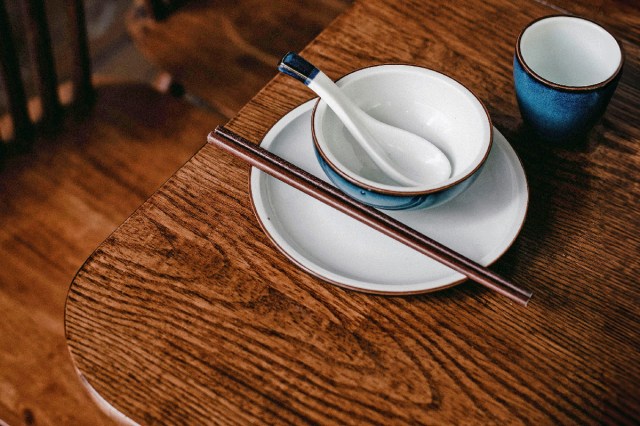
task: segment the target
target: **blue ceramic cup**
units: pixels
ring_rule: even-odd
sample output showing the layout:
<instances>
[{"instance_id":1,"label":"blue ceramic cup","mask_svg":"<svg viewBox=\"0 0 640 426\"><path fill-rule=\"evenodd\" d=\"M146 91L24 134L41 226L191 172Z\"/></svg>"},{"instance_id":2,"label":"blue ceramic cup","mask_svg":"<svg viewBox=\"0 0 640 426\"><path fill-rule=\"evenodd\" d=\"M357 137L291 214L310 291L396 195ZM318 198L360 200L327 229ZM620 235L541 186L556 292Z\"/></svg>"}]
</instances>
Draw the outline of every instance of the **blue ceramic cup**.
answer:
<instances>
[{"instance_id":1,"label":"blue ceramic cup","mask_svg":"<svg viewBox=\"0 0 640 426\"><path fill-rule=\"evenodd\" d=\"M524 28L517 40L514 58L513 73L517 99L523 121L542 139L552 141L562 141L582 139L603 114L620 78L624 57L621 45L609 32L590 20L571 16L549 16L534 21Z\"/></svg>"}]
</instances>

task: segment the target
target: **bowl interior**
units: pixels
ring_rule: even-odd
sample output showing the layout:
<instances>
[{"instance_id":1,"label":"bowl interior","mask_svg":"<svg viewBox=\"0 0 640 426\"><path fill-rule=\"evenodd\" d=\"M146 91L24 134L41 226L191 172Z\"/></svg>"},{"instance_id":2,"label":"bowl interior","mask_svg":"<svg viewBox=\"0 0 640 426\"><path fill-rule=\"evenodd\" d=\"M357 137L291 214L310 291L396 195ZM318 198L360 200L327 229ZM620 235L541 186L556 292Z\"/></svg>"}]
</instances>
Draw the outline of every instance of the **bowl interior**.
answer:
<instances>
[{"instance_id":1,"label":"bowl interior","mask_svg":"<svg viewBox=\"0 0 640 426\"><path fill-rule=\"evenodd\" d=\"M415 187L397 186L372 162L337 116L323 101L319 101L313 116L314 141L320 154L331 167L350 181L371 189L393 193L404 193L433 192L460 182L473 173L482 163L488 154L491 143L491 125L489 117L483 105L468 89L449 77L428 69L406 65L382 65L355 71L336 82L363 110L376 119L419 135L435 144L448 158L452 165L452 175L447 180L431 186Z\"/></svg>"},{"instance_id":2,"label":"bowl interior","mask_svg":"<svg viewBox=\"0 0 640 426\"><path fill-rule=\"evenodd\" d=\"M556 84L574 87L583 87L598 84L607 80L613 76L619 68L622 58L622 52L615 38L600 26L590 21L576 17L562 16L555 16L536 21L524 30L519 41L519 47L522 59L530 69L544 79Z\"/></svg>"}]
</instances>

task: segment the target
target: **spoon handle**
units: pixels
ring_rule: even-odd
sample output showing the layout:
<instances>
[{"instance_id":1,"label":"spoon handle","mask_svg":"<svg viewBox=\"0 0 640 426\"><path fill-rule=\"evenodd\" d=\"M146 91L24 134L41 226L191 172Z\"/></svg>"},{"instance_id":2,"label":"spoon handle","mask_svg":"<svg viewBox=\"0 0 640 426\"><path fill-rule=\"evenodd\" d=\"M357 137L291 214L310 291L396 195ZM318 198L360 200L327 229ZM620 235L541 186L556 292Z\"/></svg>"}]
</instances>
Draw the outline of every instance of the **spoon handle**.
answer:
<instances>
[{"instance_id":1,"label":"spoon handle","mask_svg":"<svg viewBox=\"0 0 640 426\"><path fill-rule=\"evenodd\" d=\"M392 161L369 129L371 125L367 123L373 120L359 107L325 74L312 64L299 55L293 52L289 52L283 58L278 67L279 71L302 82L317 94L338 116L352 135L360 144L374 162L392 178L398 182L410 186L415 186L419 183L411 179L391 165Z\"/></svg>"},{"instance_id":2,"label":"spoon handle","mask_svg":"<svg viewBox=\"0 0 640 426\"><path fill-rule=\"evenodd\" d=\"M344 120L350 131L354 131L363 136L374 138L369 133L366 124L362 122L364 112L347 96L342 91L329 77L312 64L299 55L293 52L289 52L283 58L278 68L282 72L297 79L302 82L322 98L339 117Z\"/></svg>"},{"instance_id":3,"label":"spoon handle","mask_svg":"<svg viewBox=\"0 0 640 426\"><path fill-rule=\"evenodd\" d=\"M282 59L278 67L279 71L296 79L308 86L311 81L320 73L320 70L299 55L293 52L288 52Z\"/></svg>"}]
</instances>

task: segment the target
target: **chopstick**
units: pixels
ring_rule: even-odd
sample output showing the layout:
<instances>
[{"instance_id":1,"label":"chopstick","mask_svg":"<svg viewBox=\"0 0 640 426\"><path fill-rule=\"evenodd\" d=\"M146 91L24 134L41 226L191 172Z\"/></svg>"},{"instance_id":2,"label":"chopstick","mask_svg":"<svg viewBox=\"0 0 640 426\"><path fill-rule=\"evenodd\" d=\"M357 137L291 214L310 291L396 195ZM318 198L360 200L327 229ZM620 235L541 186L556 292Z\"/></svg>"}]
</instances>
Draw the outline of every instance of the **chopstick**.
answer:
<instances>
[{"instance_id":1,"label":"chopstick","mask_svg":"<svg viewBox=\"0 0 640 426\"><path fill-rule=\"evenodd\" d=\"M208 142L227 151L272 176L367 225L464 275L468 278L522 305L526 306L532 296L532 292L518 287L490 270L396 220L374 208L352 199L338 189L230 130L221 125L208 135Z\"/></svg>"}]
</instances>

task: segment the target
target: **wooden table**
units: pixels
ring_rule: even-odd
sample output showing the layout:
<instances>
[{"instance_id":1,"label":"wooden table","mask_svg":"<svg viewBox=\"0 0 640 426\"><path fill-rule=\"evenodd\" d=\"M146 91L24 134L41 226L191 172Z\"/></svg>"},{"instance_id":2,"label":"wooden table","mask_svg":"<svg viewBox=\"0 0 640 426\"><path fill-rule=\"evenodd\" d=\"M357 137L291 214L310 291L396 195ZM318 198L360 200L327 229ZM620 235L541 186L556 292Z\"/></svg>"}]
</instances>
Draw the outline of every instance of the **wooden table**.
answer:
<instances>
[{"instance_id":1,"label":"wooden table","mask_svg":"<svg viewBox=\"0 0 640 426\"><path fill-rule=\"evenodd\" d=\"M539 143L522 126L513 91L511 74L514 45L519 29L535 18L564 10L535 2L471 1L461 4L443 1L417 2L369 0L357 2L316 38L302 53L335 78L359 67L388 62L415 63L441 71L463 82L484 101L497 128L507 137L523 162L531 190L528 216L516 244L491 268L536 293L526 309L469 282L440 292L408 297L383 297L354 292L330 285L299 269L274 247L254 217L248 192L249 167L212 146L205 146L95 251L70 286L66 309L66 331L71 354L84 381L107 402L134 421L147 424L257 423L388 424L633 424L640 419L640 293L638 288L640 232L638 210L640 54L638 9L621 3L575 6L575 11L610 24L625 49L627 61L619 87L603 119L584 146L568 148ZM295 81L278 75L227 124L230 129L257 142L279 118L312 95Z\"/></svg>"}]
</instances>

